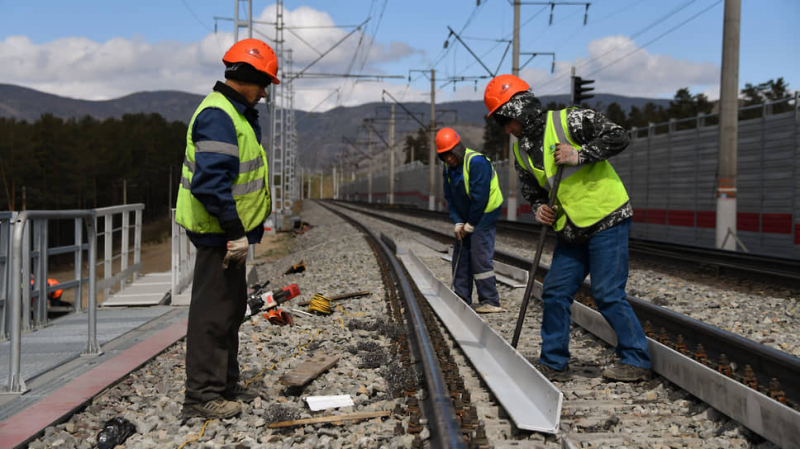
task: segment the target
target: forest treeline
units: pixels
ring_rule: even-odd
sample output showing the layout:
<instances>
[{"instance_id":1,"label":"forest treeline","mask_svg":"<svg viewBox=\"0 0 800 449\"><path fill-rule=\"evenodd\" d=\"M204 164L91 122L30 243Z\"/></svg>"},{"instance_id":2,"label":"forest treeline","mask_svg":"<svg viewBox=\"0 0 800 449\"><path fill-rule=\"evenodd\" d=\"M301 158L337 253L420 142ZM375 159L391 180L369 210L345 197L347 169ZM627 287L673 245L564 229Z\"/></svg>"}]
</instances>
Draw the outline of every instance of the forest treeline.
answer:
<instances>
[{"instance_id":1,"label":"forest treeline","mask_svg":"<svg viewBox=\"0 0 800 449\"><path fill-rule=\"evenodd\" d=\"M109 118L101 121L87 116L80 119L62 119L46 113L33 123L0 117L0 173L1 193L0 210L44 210L87 209L130 203L145 203L144 219L148 221L154 217L167 217L171 199L174 204L178 179L184 156L187 125L179 121L167 122L160 114L126 114L120 119Z\"/></svg>"}]
</instances>

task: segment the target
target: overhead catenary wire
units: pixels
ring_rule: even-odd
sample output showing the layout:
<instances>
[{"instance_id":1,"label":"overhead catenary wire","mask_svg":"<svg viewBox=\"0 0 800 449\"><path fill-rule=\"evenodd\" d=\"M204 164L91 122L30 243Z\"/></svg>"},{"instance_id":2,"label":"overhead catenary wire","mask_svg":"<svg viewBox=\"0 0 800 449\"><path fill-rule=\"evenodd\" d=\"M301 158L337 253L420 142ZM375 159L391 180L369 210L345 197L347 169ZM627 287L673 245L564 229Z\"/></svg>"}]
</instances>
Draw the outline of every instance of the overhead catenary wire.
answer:
<instances>
[{"instance_id":1,"label":"overhead catenary wire","mask_svg":"<svg viewBox=\"0 0 800 449\"><path fill-rule=\"evenodd\" d=\"M632 40L649 30L686 8L698 0L689 0L686 2L642 28L630 36ZM675 27L660 35L626 55L612 63L612 65L640 50L644 48L648 45L665 36L681 26L689 22L699 15L718 4L720 1L703 10L698 14L689 18ZM603 53L594 57L578 66L577 69L582 68L595 61L618 49L620 46L616 46ZM536 87L538 89L546 87L562 79L571 74L567 72L546 82ZM605 68L605 66L587 75L589 76Z\"/></svg>"},{"instance_id":2,"label":"overhead catenary wire","mask_svg":"<svg viewBox=\"0 0 800 449\"><path fill-rule=\"evenodd\" d=\"M612 66L644 48L670 33L687 24L704 13L721 3L724 0L716 0L718 1L704 9L672 28L661 34L655 38L632 51L627 54L608 64L599 68L596 70L588 74L589 77L607 68Z\"/></svg>"}]
</instances>

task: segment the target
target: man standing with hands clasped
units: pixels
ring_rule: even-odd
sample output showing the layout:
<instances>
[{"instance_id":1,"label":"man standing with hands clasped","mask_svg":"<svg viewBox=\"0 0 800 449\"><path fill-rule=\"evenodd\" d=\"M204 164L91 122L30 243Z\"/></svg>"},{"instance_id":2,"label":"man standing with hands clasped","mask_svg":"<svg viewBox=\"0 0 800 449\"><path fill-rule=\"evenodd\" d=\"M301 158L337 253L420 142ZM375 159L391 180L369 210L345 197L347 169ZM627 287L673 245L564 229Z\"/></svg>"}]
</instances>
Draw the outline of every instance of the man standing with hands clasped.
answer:
<instances>
[{"instance_id":1,"label":"man standing with hands clasped","mask_svg":"<svg viewBox=\"0 0 800 449\"><path fill-rule=\"evenodd\" d=\"M500 214L503 197L500 191L496 173L489 159L478 152L466 148L457 133L452 128L442 128L436 135L435 140L438 156L445 164L443 171L443 190L450 217L455 224L454 233L457 240L453 255L454 292L469 305L472 300L473 279L477 289L479 304L475 311L479 313L493 313L505 311L500 306L493 261L495 241L496 221Z\"/></svg>"},{"instance_id":2,"label":"man standing with hands clasped","mask_svg":"<svg viewBox=\"0 0 800 449\"><path fill-rule=\"evenodd\" d=\"M537 221L554 229L558 237L549 272L545 277L542 296L544 308L541 330L542 342L541 354L537 367L550 380L564 381L569 379L569 354L570 309L574 294L590 273L593 299L599 311L616 332L618 339L617 351L621 362L603 372L605 378L618 381L633 381L649 379L651 364L646 337L632 308L626 300L625 288L628 276L628 240L633 212L624 186L607 159L623 151L630 141L625 130L598 112L587 109L571 108L558 111L545 111L525 81L513 75L499 75L489 82L485 90L484 101L489 113L505 131L520 138L514 147L515 167L521 182L521 193L531 204ZM548 207L547 202L559 166L564 166L553 209Z\"/></svg>"},{"instance_id":3,"label":"man standing with hands clasped","mask_svg":"<svg viewBox=\"0 0 800 449\"><path fill-rule=\"evenodd\" d=\"M186 386L183 415L222 419L233 417L241 412L239 401L250 401L259 396L239 383L240 375L238 362L239 328L245 314L247 293L245 265L249 244L259 243L263 235L263 223L271 211L266 154L260 143L262 134L255 107L261 99L267 97L266 88L272 84L280 84L277 77L278 61L273 49L258 39L245 39L234 44L224 55L226 83L218 82L196 110L189 124L185 157L177 201L176 221L186 229L188 236L197 249L186 343Z\"/></svg>"}]
</instances>

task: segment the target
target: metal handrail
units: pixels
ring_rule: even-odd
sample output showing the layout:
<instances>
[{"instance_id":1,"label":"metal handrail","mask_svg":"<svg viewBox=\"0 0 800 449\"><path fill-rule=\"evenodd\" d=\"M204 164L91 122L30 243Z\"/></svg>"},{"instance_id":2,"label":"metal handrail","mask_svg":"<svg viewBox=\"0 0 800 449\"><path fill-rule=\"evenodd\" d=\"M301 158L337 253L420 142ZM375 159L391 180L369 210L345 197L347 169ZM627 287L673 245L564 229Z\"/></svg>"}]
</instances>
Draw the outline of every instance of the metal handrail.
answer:
<instances>
[{"instance_id":1,"label":"metal handrail","mask_svg":"<svg viewBox=\"0 0 800 449\"><path fill-rule=\"evenodd\" d=\"M16 220L17 212L9 211L0 212L0 301L3 305L3 311L0 317L0 339L6 334L7 315L5 305L8 301L10 289L10 284L9 280L11 272L10 267L10 258L8 257L11 243L12 229L12 223Z\"/></svg>"},{"instance_id":2,"label":"metal handrail","mask_svg":"<svg viewBox=\"0 0 800 449\"><path fill-rule=\"evenodd\" d=\"M185 229L175 221L175 209L173 208L171 212L172 232L172 248L171 293L171 297L174 299L177 295L181 294L192 281L195 255L195 247L190 243Z\"/></svg>"},{"instance_id":3,"label":"metal handrail","mask_svg":"<svg viewBox=\"0 0 800 449\"><path fill-rule=\"evenodd\" d=\"M141 236L142 222L142 214L145 207L143 203L132 204L106 207L94 209L96 214L95 229L99 225L98 221L102 218L104 223L103 231L97 233L97 237L103 236L104 246L104 253L101 263L104 269L103 280L98 284L98 288L102 290L104 300L109 298L112 286L119 281L119 290L123 289L129 276L133 276L134 282L142 272L141 254L142 240ZM121 232L121 244L120 253L115 256L113 254L113 232ZM130 219L129 212L135 212L134 225L134 243L132 251L129 242ZM113 228L113 215L121 214L121 227ZM120 272L113 274L113 260L120 257ZM130 252L134 255L133 265L127 266Z\"/></svg>"},{"instance_id":4,"label":"metal handrail","mask_svg":"<svg viewBox=\"0 0 800 449\"><path fill-rule=\"evenodd\" d=\"M23 301L23 296L29 297L30 290L22 287L22 268L30 264L23 264L23 236L27 227L28 220L39 219L82 219L87 231L88 272L88 335L86 347L83 354L88 355L97 355L101 353L96 334L97 293L96 288L96 238L95 219L98 213L94 210L65 210L61 211L22 211L16 217L11 244L10 259L10 284L12 293L7 304L10 328L9 337L11 348L7 392L18 393L26 391L25 383L20 374L22 327L22 319L24 306L29 306L29 300ZM81 301L79 297L75 301Z\"/></svg>"}]
</instances>

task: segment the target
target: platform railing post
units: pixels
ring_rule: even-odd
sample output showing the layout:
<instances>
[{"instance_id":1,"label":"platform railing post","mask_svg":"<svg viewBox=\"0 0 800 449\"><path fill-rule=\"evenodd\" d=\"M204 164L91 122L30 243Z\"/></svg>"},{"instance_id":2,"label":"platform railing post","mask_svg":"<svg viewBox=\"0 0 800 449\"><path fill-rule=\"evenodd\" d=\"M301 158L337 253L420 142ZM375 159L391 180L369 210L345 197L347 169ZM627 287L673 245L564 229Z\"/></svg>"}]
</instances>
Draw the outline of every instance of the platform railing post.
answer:
<instances>
[{"instance_id":1,"label":"platform railing post","mask_svg":"<svg viewBox=\"0 0 800 449\"><path fill-rule=\"evenodd\" d=\"M82 268L83 250L82 246L83 232L83 225L84 219L78 218L74 218L74 242L77 247L77 249L74 254L74 269L75 277L78 281L78 284L75 289L74 308L76 312L82 311L82 293L83 285Z\"/></svg>"},{"instance_id":2,"label":"platform railing post","mask_svg":"<svg viewBox=\"0 0 800 449\"><path fill-rule=\"evenodd\" d=\"M23 286L23 265L29 265L23 263L22 251L26 228L27 212L23 212L18 215L16 225L14 226L11 244L11 295L8 305L10 318L9 322L10 358L7 386L7 391L14 393L26 391L25 385L20 375L21 345L22 321L21 307L24 297L23 292L27 292L27 302L30 302L30 290L27 285ZM29 314L29 305L27 309ZM26 280L26 284L30 281Z\"/></svg>"},{"instance_id":3,"label":"platform railing post","mask_svg":"<svg viewBox=\"0 0 800 449\"><path fill-rule=\"evenodd\" d=\"M31 259L30 250L30 239L31 227L28 223L27 214L24 221L21 217L19 224L22 229L22 235L20 243L22 257L21 261L22 281L16 284L12 284L12 288L21 288L22 293L22 305L21 303L22 316L27 317L21 322L22 330L31 330L31 291L30 287L31 269L30 263ZM25 288L22 288L22 282L25 282Z\"/></svg>"},{"instance_id":4,"label":"platform railing post","mask_svg":"<svg viewBox=\"0 0 800 449\"><path fill-rule=\"evenodd\" d=\"M88 265L89 269L88 278L89 285L88 290L88 339L86 348L83 355L98 355L102 353L99 346L96 335L97 303L96 268L96 230L94 226L96 220L94 215L83 220L87 228L88 254L89 261Z\"/></svg>"}]
</instances>

